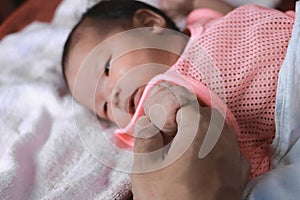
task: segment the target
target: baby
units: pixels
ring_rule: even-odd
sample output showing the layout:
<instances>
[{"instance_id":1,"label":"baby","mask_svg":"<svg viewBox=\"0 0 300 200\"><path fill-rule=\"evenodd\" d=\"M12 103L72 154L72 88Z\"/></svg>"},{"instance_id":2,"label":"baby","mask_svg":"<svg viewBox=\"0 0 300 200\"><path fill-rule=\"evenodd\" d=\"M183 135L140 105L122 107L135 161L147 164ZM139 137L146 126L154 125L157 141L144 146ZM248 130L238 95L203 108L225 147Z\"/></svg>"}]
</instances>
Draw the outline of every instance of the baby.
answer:
<instances>
[{"instance_id":1,"label":"baby","mask_svg":"<svg viewBox=\"0 0 300 200\"><path fill-rule=\"evenodd\" d=\"M173 130L175 125L174 115L180 104L164 93L165 89L172 90L175 85L186 85L182 80L190 84L189 90L195 93L201 106L215 107L221 111L230 127L235 130L242 154L251 162L250 180L270 170L270 155L269 148L275 136L275 126L274 117L278 74L286 53L294 21L294 12L285 13L253 5L248 5L235 9L224 16L225 11L220 7L214 10L210 9L197 9L190 13L187 19L187 29L183 32L191 37L188 41L179 33L175 24L161 11L146 4L136 1L111 0L113 1L102 1L86 12L72 31L65 45L62 64L64 76L72 95L80 103L96 113L99 117L114 122L123 128L135 117L144 103L143 99L146 94L152 91L152 98L158 104L170 105L167 115L168 129ZM99 49L99 60L95 63L84 60L99 43L103 43ZM148 26L148 32L130 31L125 34L115 38L112 42L105 42L108 38L125 31ZM173 51L167 51L157 48L153 44L157 35L163 35L165 39L158 42L166 49L171 46ZM156 84L152 89L145 86L149 81ZM133 45L135 50L129 51ZM86 67L81 68L84 62ZM170 29L175 31L168 31L164 29Z\"/></svg>"}]
</instances>

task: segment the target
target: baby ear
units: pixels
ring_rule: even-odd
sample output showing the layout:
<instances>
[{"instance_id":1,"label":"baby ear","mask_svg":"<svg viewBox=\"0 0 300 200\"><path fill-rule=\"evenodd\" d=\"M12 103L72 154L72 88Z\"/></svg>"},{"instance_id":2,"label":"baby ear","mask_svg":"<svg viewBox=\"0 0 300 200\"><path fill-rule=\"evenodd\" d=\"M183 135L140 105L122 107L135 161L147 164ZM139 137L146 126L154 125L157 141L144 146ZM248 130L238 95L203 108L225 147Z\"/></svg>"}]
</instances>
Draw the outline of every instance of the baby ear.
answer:
<instances>
[{"instance_id":1,"label":"baby ear","mask_svg":"<svg viewBox=\"0 0 300 200\"><path fill-rule=\"evenodd\" d=\"M162 32L163 28L166 28L166 20L160 15L155 12L148 9L140 9L136 11L133 17L133 24L135 28L148 27L152 27L152 32L154 33L158 33Z\"/></svg>"}]
</instances>

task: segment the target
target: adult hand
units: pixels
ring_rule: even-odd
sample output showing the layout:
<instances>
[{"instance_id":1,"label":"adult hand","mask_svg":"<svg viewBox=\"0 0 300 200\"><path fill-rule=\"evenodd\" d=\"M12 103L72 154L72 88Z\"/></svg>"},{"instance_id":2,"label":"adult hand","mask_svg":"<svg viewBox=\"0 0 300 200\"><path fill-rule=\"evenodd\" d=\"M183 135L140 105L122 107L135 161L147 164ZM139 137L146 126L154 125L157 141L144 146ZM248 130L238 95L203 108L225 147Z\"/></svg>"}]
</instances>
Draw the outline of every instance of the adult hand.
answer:
<instances>
[{"instance_id":1,"label":"adult hand","mask_svg":"<svg viewBox=\"0 0 300 200\"><path fill-rule=\"evenodd\" d=\"M179 109L184 106L190 104L197 102L197 97L192 93L184 87L170 83L170 82L163 81L155 85L151 90L148 95L144 104L144 110L146 114L154 125L160 129L164 134L164 136L170 136L173 138L177 131L176 115Z\"/></svg>"},{"instance_id":2,"label":"adult hand","mask_svg":"<svg viewBox=\"0 0 300 200\"><path fill-rule=\"evenodd\" d=\"M184 199L188 200L193 199L231 199L241 199L243 189L248 177L250 168L247 160L241 156L236 138L233 132L225 123L219 139L210 153L205 158L199 159L199 151L207 131L209 127L218 127L217 122L211 117L213 112L219 114L218 118L222 117L216 110L205 107L198 107L197 101L187 101L176 111L176 121L177 127L176 131L173 135L167 134L175 138L167 145L170 140L165 140L165 133L152 122L149 113L161 113L161 110L155 107L144 116L138 120L135 131L135 144L134 149L135 153L132 180L132 187L134 198L138 200L157 199Z\"/></svg>"}]
</instances>

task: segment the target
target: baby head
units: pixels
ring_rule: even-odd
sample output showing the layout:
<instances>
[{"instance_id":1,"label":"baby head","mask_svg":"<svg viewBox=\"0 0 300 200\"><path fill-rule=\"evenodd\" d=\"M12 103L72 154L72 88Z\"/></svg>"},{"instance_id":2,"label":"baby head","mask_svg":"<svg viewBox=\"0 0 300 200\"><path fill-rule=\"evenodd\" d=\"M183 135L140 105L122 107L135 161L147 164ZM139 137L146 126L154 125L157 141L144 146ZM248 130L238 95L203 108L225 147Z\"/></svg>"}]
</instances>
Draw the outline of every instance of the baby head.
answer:
<instances>
[{"instance_id":1,"label":"baby head","mask_svg":"<svg viewBox=\"0 0 300 200\"><path fill-rule=\"evenodd\" d=\"M79 103L96 113L98 117L114 122L123 127L127 125L134 113L142 94L146 84L155 76L164 72L172 65L176 62L179 56L173 53L157 48L152 48L154 43L165 43L180 52L184 49L186 42L180 34L175 34L178 30L175 24L161 11L142 2L129 0L112 0L108 1L102 1L87 11L71 32L65 44L64 49L62 63L64 77L72 95ZM97 62L87 62L86 58L97 45ZM146 32L142 31L127 31L144 27L148 27ZM160 35L164 36L163 42L156 39L150 39ZM175 30L170 33L164 30L169 29ZM88 63L83 66L84 62Z\"/></svg>"}]
</instances>

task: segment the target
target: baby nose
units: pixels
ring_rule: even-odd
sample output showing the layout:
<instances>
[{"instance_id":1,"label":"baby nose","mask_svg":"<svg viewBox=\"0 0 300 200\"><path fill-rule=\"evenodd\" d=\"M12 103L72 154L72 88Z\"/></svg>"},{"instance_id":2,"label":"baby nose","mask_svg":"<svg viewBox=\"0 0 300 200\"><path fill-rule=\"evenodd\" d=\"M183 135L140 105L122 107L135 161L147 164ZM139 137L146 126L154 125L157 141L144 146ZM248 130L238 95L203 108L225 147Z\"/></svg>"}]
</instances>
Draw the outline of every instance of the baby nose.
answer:
<instances>
[{"instance_id":1,"label":"baby nose","mask_svg":"<svg viewBox=\"0 0 300 200\"><path fill-rule=\"evenodd\" d=\"M111 93L110 99L112 106L114 106L118 108L121 106L119 106L120 102L120 88L117 87L113 89Z\"/></svg>"}]
</instances>

